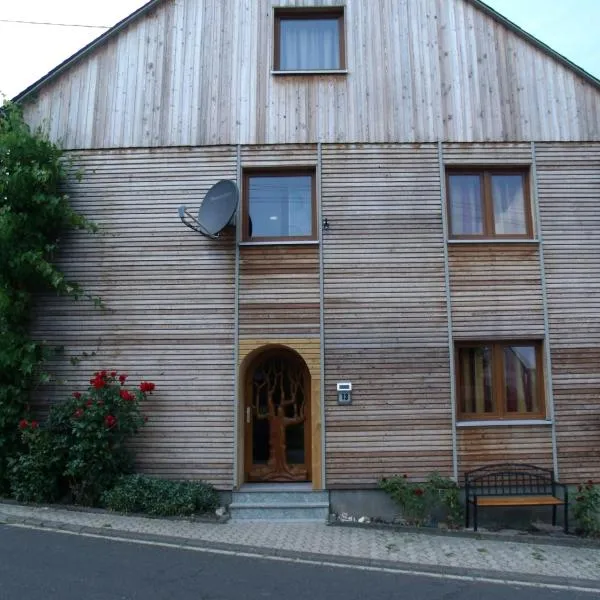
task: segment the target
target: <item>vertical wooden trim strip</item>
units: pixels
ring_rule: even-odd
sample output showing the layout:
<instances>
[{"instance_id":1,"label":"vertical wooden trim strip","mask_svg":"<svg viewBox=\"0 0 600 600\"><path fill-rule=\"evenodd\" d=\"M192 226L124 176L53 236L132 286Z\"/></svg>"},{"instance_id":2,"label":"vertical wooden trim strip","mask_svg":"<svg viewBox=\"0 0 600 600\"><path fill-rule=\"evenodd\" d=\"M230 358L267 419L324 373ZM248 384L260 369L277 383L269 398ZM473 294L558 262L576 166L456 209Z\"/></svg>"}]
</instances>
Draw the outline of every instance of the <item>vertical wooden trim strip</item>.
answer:
<instances>
[{"instance_id":1,"label":"vertical wooden trim strip","mask_svg":"<svg viewBox=\"0 0 600 600\"><path fill-rule=\"evenodd\" d=\"M234 328L234 387L233 434L233 489L237 489L239 481L240 468L239 461L239 430L240 426L239 419L240 400L239 377L239 303L240 290L239 287L240 276L240 252L241 230L240 232L241 220L240 215L242 207L238 204L236 219L235 244L236 244L235 257ZM236 150L236 178L239 188L241 188L241 147L238 143Z\"/></svg>"},{"instance_id":2,"label":"vertical wooden trim strip","mask_svg":"<svg viewBox=\"0 0 600 600\"><path fill-rule=\"evenodd\" d=\"M458 482L458 466L457 443L456 418L456 395L455 362L453 336L450 279L448 248L448 222L446 192L446 179L443 158L443 146L441 141L438 141L438 152L440 187L440 194L442 217L445 284L447 312L447 323L448 339L450 386L452 441L452 455L453 475L454 479Z\"/></svg>"},{"instance_id":3,"label":"vertical wooden trim strip","mask_svg":"<svg viewBox=\"0 0 600 600\"><path fill-rule=\"evenodd\" d=\"M537 230L537 238L539 242L539 257L540 273L543 307L544 331L544 350L545 363L546 401L547 417L551 419L551 431L554 477L558 479L559 473L554 405L552 373L551 345L549 325L548 302L543 245L543 235L538 195L538 186L535 142L531 142L531 171L532 193L531 197L535 214L535 218Z\"/></svg>"},{"instance_id":4,"label":"vertical wooden trim strip","mask_svg":"<svg viewBox=\"0 0 600 600\"><path fill-rule=\"evenodd\" d=\"M320 305L319 309L320 321L320 405L321 431L321 488L326 490L326 441L325 434L326 430L325 413L325 345L324 322L324 276L323 235L322 224L323 220L322 203L322 187L321 183L322 175L322 144L318 141L317 148L317 166L315 177L317 189L316 188L317 218L317 238L319 241L319 267Z\"/></svg>"}]
</instances>

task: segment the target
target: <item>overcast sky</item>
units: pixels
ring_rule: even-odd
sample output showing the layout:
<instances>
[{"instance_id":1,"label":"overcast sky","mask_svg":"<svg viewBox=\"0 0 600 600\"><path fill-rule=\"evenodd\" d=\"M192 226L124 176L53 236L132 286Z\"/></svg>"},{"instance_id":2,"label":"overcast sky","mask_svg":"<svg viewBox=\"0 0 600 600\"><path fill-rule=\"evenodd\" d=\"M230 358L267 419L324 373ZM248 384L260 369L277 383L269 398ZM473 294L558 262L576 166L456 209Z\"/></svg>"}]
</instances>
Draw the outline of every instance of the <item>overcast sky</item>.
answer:
<instances>
[{"instance_id":1,"label":"overcast sky","mask_svg":"<svg viewBox=\"0 0 600 600\"><path fill-rule=\"evenodd\" d=\"M0 91L10 98L16 95L97 36L103 33L104 29L11 23L4 21L10 20L35 21L70 24L111 26L144 4L144 0L0 0ZM600 0L487 0L487 4L548 45L596 77L600 79ZM378 0L369 0L375 5Z\"/></svg>"}]
</instances>

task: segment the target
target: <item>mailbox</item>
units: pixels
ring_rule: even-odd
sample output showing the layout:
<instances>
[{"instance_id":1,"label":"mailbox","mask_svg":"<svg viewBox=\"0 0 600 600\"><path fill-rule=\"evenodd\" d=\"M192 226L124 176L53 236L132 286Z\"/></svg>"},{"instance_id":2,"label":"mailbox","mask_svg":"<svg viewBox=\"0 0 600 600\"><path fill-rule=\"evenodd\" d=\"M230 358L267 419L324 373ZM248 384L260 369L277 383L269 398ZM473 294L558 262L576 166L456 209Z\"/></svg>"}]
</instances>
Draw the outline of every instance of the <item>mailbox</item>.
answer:
<instances>
[{"instance_id":1,"label":"mailbox","mask_svg":"<svg viewBox=\"0 0 600 600\"><path fill-rule=\"evenodd\" d=\"M351 382L337 382L338 405L348 405L352 403L352 386Z\"/></svg>"}]
</instances>

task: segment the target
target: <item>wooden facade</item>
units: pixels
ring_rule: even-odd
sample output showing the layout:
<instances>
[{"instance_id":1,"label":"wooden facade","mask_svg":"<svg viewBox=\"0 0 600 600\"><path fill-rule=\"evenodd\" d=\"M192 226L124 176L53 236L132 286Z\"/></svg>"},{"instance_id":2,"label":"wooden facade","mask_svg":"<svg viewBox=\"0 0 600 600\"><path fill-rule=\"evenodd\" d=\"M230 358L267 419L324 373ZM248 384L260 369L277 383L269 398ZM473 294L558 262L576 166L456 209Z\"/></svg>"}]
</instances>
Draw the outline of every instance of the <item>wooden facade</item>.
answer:
<instances>
[{"instance_id":1,"label":"wooden facade","mask_svg":"<svg viewBox=\"0 0 600 600\"><path fill-rule=\"evenodd\" d=\"M99 368L116 368L156 382L157 391L148 403L149 425L136 443L141 470L165 476L203 478L226 490L243 484L248 438L245 428L248 368L260 353L280 348L301 358L310 376L310 416L307 457L313 488L369 488L382 477L402 473L421 480L434 470L453 477L488 462L521 461L555 469L562 482L573 483L600 475L600 320L600 211L600 83L517 31L474 0L381 0L375 9L368 0L154 0L137 16L18 98L31 125L46 123L51 138L62 143L82 181L71 178L67 190L76 208L101 226L99 236L77 234L68 239L60 260L67 273L104 301L104 310L51 298L43 299L35 329L41 337L66 348L54 365L57 378L47 392L53 400L86 383L86 375ZM223 178L241 183L250 170L303 168L315 173L317 238L300 243L248 242L239 232L244 215L215 242L184 228L177 216L178 205L196 206L212 184ZM532 419L460 421L456 408L455 345L467 341L531 340L543 347L545 414ZM533 235L525 239L448 239L447 171L515 167L526 173ZM273 72L273 7L343 6L345 27L345 70L334 74L288 75ZM337 404L336 383L353 382L352 405Z\"/></svg>"},{"instance_id":2,"label":"wooden facade","mask_svg":"<svg viewBox=\"0 0 600 600\"><path fill-rule=\"evenodd\" d=\"M26 116L33 125L48 122L51 135L67 148L149 147L189 145L383 142L488 141L559 141L600 140L600 114L595 87L466 0L379 0L375 7L366 0L165 0L44 87L37 99L27 105ZM321 6L345 5L347 74L332 76L273 76L273 6Z\"/></svg>"}]
</instances>

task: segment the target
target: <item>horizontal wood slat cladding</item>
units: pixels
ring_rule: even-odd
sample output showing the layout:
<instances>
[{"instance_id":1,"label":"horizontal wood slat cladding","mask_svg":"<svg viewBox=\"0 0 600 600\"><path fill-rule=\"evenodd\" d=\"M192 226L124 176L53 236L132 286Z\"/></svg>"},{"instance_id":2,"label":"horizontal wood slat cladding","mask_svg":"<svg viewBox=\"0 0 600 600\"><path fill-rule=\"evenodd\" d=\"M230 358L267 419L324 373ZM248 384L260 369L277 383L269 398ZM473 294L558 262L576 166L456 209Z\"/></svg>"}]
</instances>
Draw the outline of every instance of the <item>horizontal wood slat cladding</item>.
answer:
<instances>
[{"instance_id":1,"label":"horizontal wood slat cladding","mask_svg":"<svg viewBox=\"0 0 600 600\"><path fill-rule=\"evenodd\" d=\"M101 297L106 310L94 309L88 300L76 302L55 298L43 298L35 328L36 334L51 343L65 346L64 354L50 366L57 379L39 397L54 402L68 396L73 390L86 388L91 372L104 368L127 372L133 386L145 379L156 382L156 391L142 407L150 420L134 443L140 471L172 478L202 478L223 489L230 489L233 481L234 313L235 281L235 234L228 232L216 242L186 228L178 218L177 207L185 202L195 212L205 192L220 178L236 178L236 148L223 148L104 151L71 154L73 171L82 169L81 183L72 178L66 190L74 207L100 226L99 235L77 233L69 237L59 260L68 276L81 283L86 292Z\"/></svg>"},{"instance_id":2,"label":"horizontal wood slat cladding","mask_svg":"<svg viewBox=\"0 0 600 600\"><path fill-rule=\"evenodd\" d=\"M323 233L326 439L327 487L372 486L382 477L404 472L421 479L434 470L450 475L452 458L450 391L445 294L443 240L437 146L326 146L322 150L322 207L331 229ZM337 406L337 381L352 381L353 403L349 406Z\"/></svg>"},{"instance_id":3,"label":"horizontal wood slat cladding","mask_svg":"<svg viewBox=\"0 0 600 600\"><path fill-rule=\"evenodd\" d=\"M262 336L274 336L295 337L304 335L319 336L320 327L319 271L319 246L261 246L240 248L239 307L239 338L256 338Z\"/></svg>"},{"instance_id":4,"label":"horizontal wood slat cladding","mask_svg":"<svg viewBox=\"0 0 600 600\"><path fill-rule=\"evenodd\" d=\"M455 167L459 167L471 165L480 166L501 166L531 165L531 145L527 143L443 143L443 154L444 164Z\"/></svg>"},{"instance_id":5,"label":"horizontal wood slat cladding","mask_svg":"<svg viewBox=\"0 0 600 600\"><path fill-rule=\"evenodd\" d=\"M458 428L457 433L459 472L462 482L465 472L493 463L514 462L530 463L543 468L552 469L552 444L551 427L547 425L524 425L514 426L508 425L505 427L501 426L489 427L468 427Z\"/></svg>"},{"instance_id":6,"label":"horizontal wood slat cladding","mask_svg":"<svg viewBox=\"0 0 600 600\"><path fill-rule=\"evenodd\" d=\"M600 93L597 87L465 0L381 0L375 4L370 0L170 0L161 3L40 89L27 102L25 116L34 127L48 121L51 138L70 148L329 142L390 142L566 140L600 140ZM273 75L273 6L344 6L347 74Z\"/></svg>"},{"instance_id":7,"label":"horizontal wood slat cladding","mask_svg":"<svg viewBox=\"0 0 600 600\"><path fill-rule=\"evenodd\" d=\"M285 243L254 245L240 247L239 300L239 338L279 337L320 336L319 244L306 245ZM315 145L292 145L288 146L248 146L241 149L242 168L264 168L303 165L317 165L317 150Z\"/></svg>"},{"instance_id":8,"label":"horizontal wood slat cladding","mask_svg":"<svg viewBox=\"0 0 600 600\"><path fill-rule=\"evenodd\" d=\"M600 234L600 214L598 210L600 194L600 144L547 145L539 143L536 147L540 208L544 239L544 253L548 300L548 312L552 351L553 380L559 467L561 480L573 483L595 477L600 471L600 356Z\"/></svg>"},{"instance_id":9,"label":"horizontal wood slat cladding","mask_svg":"<svg viewBox=\"0 0 600 600\"><path fill-rule=\"evenodd\" d=\"M507 339L530 336L541 338L544 334L543 299L542 295L538 246L527 245L482 244L449 245L449 261L453 335L455 339L483 340L488 339Z\"/></svg>"}]
</instances>

